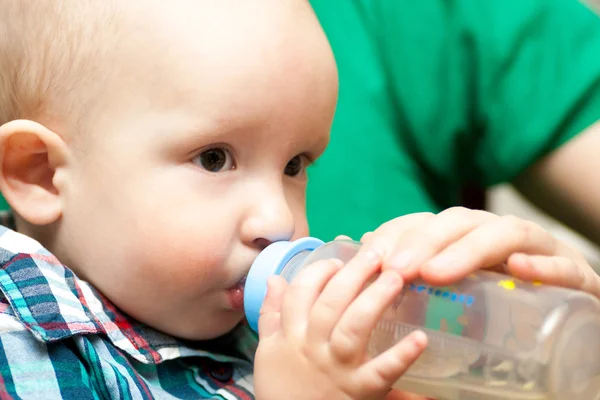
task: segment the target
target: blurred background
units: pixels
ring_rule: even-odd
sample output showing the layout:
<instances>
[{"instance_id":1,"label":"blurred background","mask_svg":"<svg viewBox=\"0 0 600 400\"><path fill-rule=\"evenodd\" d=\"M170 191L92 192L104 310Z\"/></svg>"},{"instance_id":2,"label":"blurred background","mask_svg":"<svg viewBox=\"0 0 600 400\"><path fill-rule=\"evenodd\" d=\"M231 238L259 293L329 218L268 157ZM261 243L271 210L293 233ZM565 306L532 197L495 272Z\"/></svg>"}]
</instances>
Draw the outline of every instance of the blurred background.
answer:
<instances>
[{"instance_id":1,"label":"blurred background","mask_svg":"<svg viewBox=\"0 0 600 400\"><path fill-rule=\"evenodd\" d=\"M509 214L533 220L554 234L559 238L572 244L582 251L594 268L600 273L600 249L588 240L565 226L533 206L526 200L510 185L500 185L488 191L486 195L487 209L495 213L504 215ZM600 12L600 0L587 0L587 3Z\"/></svg>"}]
</instances>

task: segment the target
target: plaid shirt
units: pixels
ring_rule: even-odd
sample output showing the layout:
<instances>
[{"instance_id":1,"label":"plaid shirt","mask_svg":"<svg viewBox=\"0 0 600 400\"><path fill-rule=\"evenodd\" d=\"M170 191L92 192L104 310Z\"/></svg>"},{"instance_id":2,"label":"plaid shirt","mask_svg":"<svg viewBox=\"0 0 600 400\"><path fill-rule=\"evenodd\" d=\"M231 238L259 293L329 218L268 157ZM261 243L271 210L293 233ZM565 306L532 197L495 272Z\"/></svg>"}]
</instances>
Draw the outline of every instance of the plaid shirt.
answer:
<instances>
[{"instance_id":1,"label":"plaid shirt","mask_svg":"<svg viewBox=\"0 0 600 400\"><path fill-rule=\"evenodd\" d=\"M243 325L227 336L213 341L188 343L172 338L139 323L122 313L88 283L79 279L36 241L0 225L0 369L0 399L155 399L252 399L252 361L257 338Z\"/></svg>"}]
</instances>

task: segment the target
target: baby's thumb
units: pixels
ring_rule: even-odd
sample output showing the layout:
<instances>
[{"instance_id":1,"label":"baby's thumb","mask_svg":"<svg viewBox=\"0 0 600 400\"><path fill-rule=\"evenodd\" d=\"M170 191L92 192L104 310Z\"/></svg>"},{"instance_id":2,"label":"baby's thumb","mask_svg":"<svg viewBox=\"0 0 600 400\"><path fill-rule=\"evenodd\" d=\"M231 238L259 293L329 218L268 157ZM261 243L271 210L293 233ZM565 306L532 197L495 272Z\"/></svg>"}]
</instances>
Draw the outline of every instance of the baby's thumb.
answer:
<instances>
[{"instance_id":1,"label":"baby's thumb","mask_svg":"<svg viewBox=\"0 0 600 400\"><path fill-rule=\"evenodd\" d=\"M274 334L281 328L280 313L284 294L287 287L287 282L282 278L278 276L271 276L267 283L267 292L262 306L260 311L260 315L258 323L258 331L260 339L266 338Z\"/></svg>"}]
</instances>

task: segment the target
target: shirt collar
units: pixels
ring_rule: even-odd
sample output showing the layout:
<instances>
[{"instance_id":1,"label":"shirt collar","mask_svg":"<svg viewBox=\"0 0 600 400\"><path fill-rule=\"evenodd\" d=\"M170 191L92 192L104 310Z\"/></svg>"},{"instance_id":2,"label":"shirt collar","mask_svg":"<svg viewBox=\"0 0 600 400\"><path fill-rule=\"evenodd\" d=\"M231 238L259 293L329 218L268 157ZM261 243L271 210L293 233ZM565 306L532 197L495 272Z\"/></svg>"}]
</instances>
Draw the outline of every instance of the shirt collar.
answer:
<instances>
[{"instance_id":1,"label":"shirt collar","mask_svg":"<svg viewBox=\"0 0 600 400\"><path fill-rule=\"evenodd\" d=\"M8 301L15 315L38 340L46 342L60 341L75 335L103 334L117 347L140 362L157 364L170 359L191 356L206 356L220 362L232 362L252 360L257 341L256 337L245 324L224 337L212 341L188 343L166 335L136 321L120 311L91 285L79 278L36 241L11 229L0 225L0 289ZM10 218L0 215L0 221L10 225Z\"/></svg>"}]
</instances>

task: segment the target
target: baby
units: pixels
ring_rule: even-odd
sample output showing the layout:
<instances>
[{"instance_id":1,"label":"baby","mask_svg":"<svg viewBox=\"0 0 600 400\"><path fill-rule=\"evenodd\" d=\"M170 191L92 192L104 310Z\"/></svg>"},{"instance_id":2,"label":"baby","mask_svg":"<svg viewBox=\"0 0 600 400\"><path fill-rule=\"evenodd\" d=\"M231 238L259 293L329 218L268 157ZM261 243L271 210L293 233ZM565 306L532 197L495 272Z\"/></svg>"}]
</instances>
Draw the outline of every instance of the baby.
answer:
<instances>
[{"instance_id":1,"label":"baby","mask_svg":"<svg viewBox=\"0 0 600 400\"><path fill-rule=\"evenodd\" d=\"M0 114L3 171L1 189L14 212L16 230L43 245L6 230L0 240L2 248L4 307L2 331L16 330L2 342L3 391L26 398L35 394L42 398L89 397L98 391L110 397L216 396L248 398L251 390L242 375L251 373L251 361L214 354L170 339L208 340L232 331L243 318L240 283L257 254L271 241L302 237L308 234L305 212L306 167L325 150L337 96L337 74L332 52L306 0L211 1L189 0L168 1L20 0L0 3ZM224 372L225 361L237 368L230 386L231 374ZM32 253L23 259L13 254Z\"/></svg>"},{"instance_id":2,"label":"baby","mask_svg":"<svg viewBox=\"0 0 600 400\"><path fill-rule=\"evenodd\" d=\"M287 356L291 370L278 363L284 353L265 346L254 366L256 340L243 323L242 282L257 254L273 241L295 239L309 234L305 214L306 168L326 149L337 96L337 76L334 58L309 4L303 0L120 0L13 0L0 2L0 189L13 209L0 231L0 398L91 398L183 398L252 399L255 385L262 399L337 398L380 398L426 346L422 333L409 337L372 370L360 370L364 357L352 365L372 378L350 382L355 387L333 392L328 373L351 377L333 364L321 365L326 374L312 377L300 372L318 370L310 358ZM353 309L370 324L402 286L402 276L390 269L372 287L379 300L355 304L373 304L373 312L357 306ZM381 266L382 252L365 250L344 276L356 278L349 287L359 287ZM279 319L276 297L286 289L276 282L261 329L270 334ZM305 275L305 283L311 275L321 290L340 267L333 260ZM297 288L298 308L315 300ZM394 237L387 225L380 237ZM303 315L297 308L286 315Z\"/></svg>"}]
</instances>

